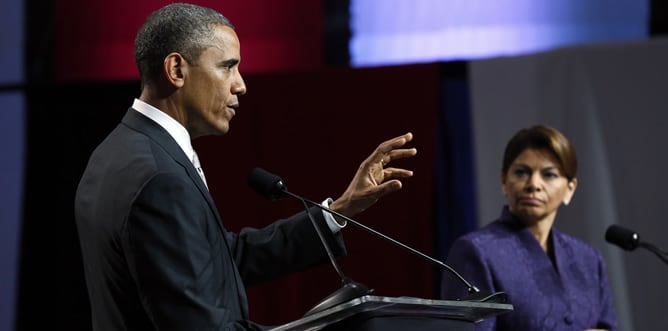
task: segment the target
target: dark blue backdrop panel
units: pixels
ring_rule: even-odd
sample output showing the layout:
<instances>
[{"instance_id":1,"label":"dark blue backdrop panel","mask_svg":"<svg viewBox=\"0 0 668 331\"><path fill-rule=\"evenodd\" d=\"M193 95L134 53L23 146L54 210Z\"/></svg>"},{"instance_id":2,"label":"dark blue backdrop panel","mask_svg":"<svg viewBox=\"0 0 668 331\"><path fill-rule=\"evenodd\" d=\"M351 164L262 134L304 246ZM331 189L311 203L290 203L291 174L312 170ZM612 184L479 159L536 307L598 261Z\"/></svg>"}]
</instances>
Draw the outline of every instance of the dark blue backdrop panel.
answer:
<instances>
[{"instance_id":1,"label":"dark blue backdrop panel","mask_svg":"<svg viewBox=\"0 0 668 331\"><path fill-rule=\"evenodd\" d=\"M439 114L437 149L436 155L434 204L435 212L435 243L437 256L442 262L446 259L450 246L456 238L475 229L477 222L472 133L471 128L469 87L466 72L466 62L452 62L442 64L441 97L441 110ZM438 291L440 287L440 275L443 270L438 270L434 278L435 284L434 288Z\"/></svg>"},{"instance_id":2,"label":"dark blue backdrop panel","mask_svg":"<svg viewBox=\"0 0 668 331\"><path fill-rule=\"evenodd\" d=\"M0 165L0 294L0 330L14 330L14 317L18 275L19 239L23 181L24 151L24 93L19 87L23 82L23 53L24 38L23 23L24 19L23 10L23 0L4 0L2 6L3 18L0 22L0 30L4 32L0 37L0 60L3 64L0 68L0 150L2 154Z\"/></svg>"},{"instance_id":3,"label":"dark blue backdrop panel","mask_svg":"<svg viewBox=\"0 0 668 331\"><path fill-rule=\"evenodd\" d=\"M22 91L0 93L0 139L0 149L2 153L2 162L0 162L0 294L0 330L13 330L14 316L14 308L18 262L18 241L20 225L24 159L24 99Z\"/></svg>"}]
</instances>

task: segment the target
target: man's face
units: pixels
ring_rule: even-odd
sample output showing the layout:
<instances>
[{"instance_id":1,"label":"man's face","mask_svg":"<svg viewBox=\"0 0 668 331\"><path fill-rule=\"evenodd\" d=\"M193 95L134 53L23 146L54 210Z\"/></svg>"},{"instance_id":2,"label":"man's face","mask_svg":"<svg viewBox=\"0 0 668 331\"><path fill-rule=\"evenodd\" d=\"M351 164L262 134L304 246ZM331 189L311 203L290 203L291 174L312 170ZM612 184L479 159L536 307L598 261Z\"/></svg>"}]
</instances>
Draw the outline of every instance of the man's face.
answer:
<instances>
[{"instance_id":1,"label":"man's face","mask_svg":"<svg viewBox=\"0 0 668 331\"><path fill-rule=\"evenodd\" d=\"M234 30L229 27L220 25L215 28L215 44L204 50L196 63L188 63L188 72L182 89L184 106L187 116L186 127L192 138L204 135L220 135L228 132L231 119L236 113L239 103L238 96L246 93L246 87L239 71L240 55L240 45L239 40Z\"/></svg>"}]
</instances>

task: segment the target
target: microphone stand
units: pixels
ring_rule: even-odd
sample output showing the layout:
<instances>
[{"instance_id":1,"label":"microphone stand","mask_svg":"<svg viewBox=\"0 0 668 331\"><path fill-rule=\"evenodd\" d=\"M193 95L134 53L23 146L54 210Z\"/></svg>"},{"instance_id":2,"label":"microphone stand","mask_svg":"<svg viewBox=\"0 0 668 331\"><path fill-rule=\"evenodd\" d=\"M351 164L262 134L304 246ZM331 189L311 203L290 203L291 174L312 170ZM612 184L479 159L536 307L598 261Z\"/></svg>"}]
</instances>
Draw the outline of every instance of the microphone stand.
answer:
<instances>
[{"instance_id":1,"label":"microphone stand","mask_svg":"<svg viewBox=\"0 0 668 331\"><path fill-rule=\"evenodd\" d=\"M469 295L462 300L469 301L504 303L508 301L505 292L498 292L491 294L482 293L479 289L471 284L450 266L379 232L329 208L288 191L281 178L261 168L254 168L249 175L248 182L252 189L271 200L278 199L284 194L301 201L305 208L307 214L323 245L332 264L341 278L344 286L324 299L313 308L306 313L306 316L371 293L373 293L367 287L351 280L343 274L335 260L331 250L309 210L308 203L326 212L337 216L377 236L405 249L446 269L457 277L467 288Z\"/></svg>"},{"instance_id":2,"label":"microphone stand","mask_svg":"<svg viewBox=\"0 0 668 331\"><path fill-rule=\"evenodd\" d=\"M475 286L471 284L450 266L419 251L396 240L373 229L346 216L329 208L325 207L318 203L297 195L290 192L283 186L281 189L283 193L297 199L301 200L305 206L307 202L312 205L317 207L325 211L340 217L353 224L379 237L407 250L412 253L428 260L446 269L457 277L467 288L469 295L462 300L466 301L493 302L499 303L503 303L507 301L507 295L503 292L498 292L491 294L483 293Z\"/></svg>"},{"instance_id":3,"label":"microphone stand","mask_svg":"<svg viewBox=\"0 0 668 331\"><path fill-rule=\"evenodd\" d=\"M283 192L301 201L305 208L306 213L318 235L334 268L342 280L343 286L339 289L325 298L303 315L306 316L316 313L334 306L354 299L365 295L373 293L373 290L360 283L356 282L345 276L337 263L333 254L322 232L309 210L307 202L304 198L298 196L290 193L285 188Z\"/></svg>"},{"instance_id":4,"label":"microphone stand","mask_svg":"<svg viewBox=\"0 0 668 331\"><path fill-rule=\"evenodd\" d=\"M632 230L613 224L608 227L605 234L606 241L619 247L625 250L632 251L639 247L647 249L661 259L664 263L668 264L668 252L664 251L653 244L641 241L638 233Z\"/></svg>"},{"instance_id":5,"label":"microphone stand","mask_svg":"<svg viewBox=\"0 0 668 331\"><path fill-rule=\"evenodd\" d=\"M668 265L668 252L662 250L656 246L653 245L649 243L643 242L642 241L638 243L638 246L646 249L653 253L658 257L665 263Z\"/></svg>"}]
</instances>

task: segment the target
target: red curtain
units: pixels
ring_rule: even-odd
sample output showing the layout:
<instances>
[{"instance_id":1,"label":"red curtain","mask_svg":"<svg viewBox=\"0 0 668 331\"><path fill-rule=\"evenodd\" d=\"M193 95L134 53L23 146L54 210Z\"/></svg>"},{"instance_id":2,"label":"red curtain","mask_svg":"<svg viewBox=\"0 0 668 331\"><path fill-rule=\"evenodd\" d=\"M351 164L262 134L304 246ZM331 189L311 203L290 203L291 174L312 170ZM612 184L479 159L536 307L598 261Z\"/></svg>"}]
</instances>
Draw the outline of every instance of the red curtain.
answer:
<instances>
[{"instance_id":1,"label":"red curtain","mask_svg":"<svg viewBox=\"0 0 668 331\"><path fill-rule=\"evenodd\" d=\"M193 1L219 10L233 22L241 41L242 66L249 92L241 98L241 106L227 136L201 138L195 141L214 197L228 230L238 230L244 226L261 227L276 219L301 210L301 204L291 200L267 201L253 193L246 185L246 176L253 167L260 166L283 177L290 190L313 200L320 200L343 192L361 161L382 141L409 131L414 132L418 157L394 163L415 171L415 177L405 181L404 189L383 199L375 206L355 218L361 222L428 254L432 254L432 195L437 115L439 110L439 68L437 64L357 70L342 68L322 68L322 2L309 0L247 0L243 1ZM56 3L55 71L57 79L63 81L105 81L138 79L133 57L133 41L137 30L147 15L170 1L103 1L61 0ZM378 295L432 298L432 264L349 224L344 230L349 256L340 261L344 274L374 289ZM251 319L264 324L282 324L298 318L321 299L340 287L340 281L330 264L285 278L249 291Z\"/></svg>"},{"instance_id":2,"label":"red curtain","mask_svg":"<svg viewBox=\"0 0 668 331\"><path fill-rule=\"evenodd\" d=\"M61 0L55 2L55 76L57 80L76 81L138 79L133 53L135 35L145 18L153 11L171 2L164 0L140 1L127 0L105 1ZM322 1L296 0L284 0L280 1L262 0L228 1L199 0L190 2L218 10L232 21L240 38L242 47L242 61L241 70L248 73L259 72L300 70L317 68L322 65Z\"/></svg>"},{"instance_id":3,"label":"red curtain","mask_svg":"<svg viewBox=\"0 0 668 331\"><path fill-rule=\"evenodd\" d=\"M439 110L439 65L433 64L356 70L323 70L306 73L282 73L263 75L247 75L248 94L240 98L241 107L231 123L231 130L226 136L199 138L195 143L205 168L210 188L227 229L237 230L244 226L260 227L278 218L288 216L302 208L299 202L287 198L277 201L267 201L247 188L246 177L253 167L259 166L279 175L291 191L316 201L342 193L362 160L382 141L409 131L414 133L414 145L418 150L418 155L412 159L397 161L393 165L414 170L414 177L405 181L403 189L384 198L371 208L355 217L358 221L430 255L433 251L433 187L437 114ZM372 288L381 296L410 296L434 299L432 291L432 264L352 225L343 230L349 256L340 260L341 267L347 276ZM321 299L340 287L340 280L330 263L316 269L288 277L261 287L249 289L251 319L268 324L280 324L298 318Z\"/></svg>"}]
</instances>

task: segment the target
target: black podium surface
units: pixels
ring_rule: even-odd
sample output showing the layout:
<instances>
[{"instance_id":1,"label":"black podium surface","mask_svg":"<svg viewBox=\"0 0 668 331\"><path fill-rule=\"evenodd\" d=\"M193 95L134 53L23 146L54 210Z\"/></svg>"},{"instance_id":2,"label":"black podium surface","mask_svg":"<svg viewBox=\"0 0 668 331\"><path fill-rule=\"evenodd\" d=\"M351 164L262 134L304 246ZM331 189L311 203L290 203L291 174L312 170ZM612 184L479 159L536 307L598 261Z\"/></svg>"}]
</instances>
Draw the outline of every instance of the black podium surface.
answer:
<instances>
[{"instance_id":1,"label":"black podium surface","mask_svg":"<svg viewBox=\"0 0 668 331\"><path fill-rule=\"evenodd\" d=\"M474 324L486 318L514 310L511 304L468 301L433 300L408 297L387 297L366 295L294 321L271 329L271 331L320 330L346 330L350 331L363 330L439 330L443 331L454 330L474 330Z\"/></svg>"}]
</instances>

